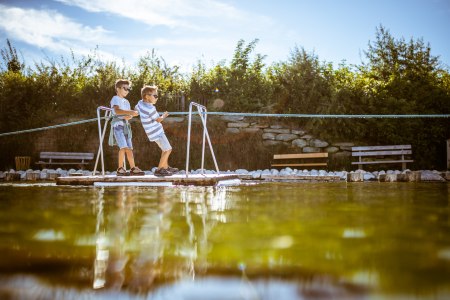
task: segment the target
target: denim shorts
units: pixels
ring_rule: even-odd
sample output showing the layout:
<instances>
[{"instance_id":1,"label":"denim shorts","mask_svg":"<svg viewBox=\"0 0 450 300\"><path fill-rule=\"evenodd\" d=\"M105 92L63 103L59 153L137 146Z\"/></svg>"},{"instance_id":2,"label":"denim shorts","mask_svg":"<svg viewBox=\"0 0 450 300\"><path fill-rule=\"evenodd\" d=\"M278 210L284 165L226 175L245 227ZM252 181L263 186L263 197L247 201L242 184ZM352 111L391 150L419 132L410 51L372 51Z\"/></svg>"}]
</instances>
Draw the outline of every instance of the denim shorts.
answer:
<instances>
[{"instance_id":1,"label":"denim shorts","mask_svg":"<svg viewBox=\"0 0 450 300\"><path fill-rule=\"evenodd\" d=\"M125 136L124 130L124 126L120 125L114 127L114 135L117 143L120 149L126 148L133 149L131 138L129 136Z\"/></svg>"},{"instance_id":2,"label":"denim shorts","mask_svg":"<svg viewBox=\"0 0 450 300\"><path fill-rule=\"evenodd\" d=\"M162 151L167 151L172 149L172 148L165 134L163 132L160 136L159 135L155 141Z\"/></svg>"}]
</instances>

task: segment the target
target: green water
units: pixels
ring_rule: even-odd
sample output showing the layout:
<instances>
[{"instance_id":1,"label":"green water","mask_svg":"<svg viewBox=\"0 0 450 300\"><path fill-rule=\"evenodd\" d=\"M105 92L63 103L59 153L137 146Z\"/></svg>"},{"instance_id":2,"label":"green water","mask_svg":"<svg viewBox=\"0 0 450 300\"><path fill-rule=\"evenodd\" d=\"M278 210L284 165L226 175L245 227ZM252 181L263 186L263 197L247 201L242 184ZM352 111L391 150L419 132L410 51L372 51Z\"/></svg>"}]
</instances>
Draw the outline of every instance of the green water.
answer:
<instances>
[{"instance_id":1,"label":"green water","mask_svg":"<svg viewBox=\"0 0 450 300\"><path fill-rule=\"evenodd\" d=\"M442 299L450 297L450 222L449 196L450 184L446 183L267 183L218 188L192 187L163 187L159 188L129 187L100 188L92 187L63 187L51 185L0 184L0 298L35 299L145 298L158 299L315 299L320 298L357 299Z\"/></svg>"}]
</instances>

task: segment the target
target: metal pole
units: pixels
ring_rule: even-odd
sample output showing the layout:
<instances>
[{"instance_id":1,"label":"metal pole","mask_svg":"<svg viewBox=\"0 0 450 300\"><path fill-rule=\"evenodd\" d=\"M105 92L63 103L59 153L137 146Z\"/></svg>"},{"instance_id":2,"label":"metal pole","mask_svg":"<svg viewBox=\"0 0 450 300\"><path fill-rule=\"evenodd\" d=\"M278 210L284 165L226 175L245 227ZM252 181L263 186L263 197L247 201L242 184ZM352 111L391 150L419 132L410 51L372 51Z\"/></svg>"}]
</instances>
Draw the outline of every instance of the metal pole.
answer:
<instances>
[{"instance_id":1,"label":"metal pole","mask_svg":"<svg viewBox=\"0 0 450 300\"><path fill-rule=\"evenodd\" d=\"M205 117L205 121L203 121L202 111L203 112L204 112L203 108L197 107L201 120L202 118L203 128L203 133L202 150L201 168L201 171L203 175L204 173L204 165L205 149L205 145L206 127L206 114L204 115Z\"/></svg>"},{"instance_id":2,"label":"metal pole","mask_svg":"<svg viewBox=\"0 0 450 300\"><path fill-rule=\"evenodd\" d=\"M111 109L107 107L101 106L97 108L98 127L99 135L99 149L97 155L93 173L94 176L97 169L97 168L99 157L101 157L102 169L102 176L105 176L104 164L103 147L103 142L109 117L111 113ZM101 125L100 110L105 110L105 122L103 132L101 129Z\"/></svg>"},{"instance_id":3,"label":"metal pole","mask_svg":"<svg viewBox=\"0 0 450 300\"><path fill-rule=\"evenodd\" d=\"M194 102L191 102L189 107L188 124L188 128L187 145L186 163L186 178L188 178L189 168L189 155L190 143L191 125L192 104Z\"/></svg>"},{"instance_id":4,"label":"metal pole","mask_svg":"<svg viewBox=\"0 0 450 300\"><path fill-rule=\"evenodd\" d=\"M102 145L102 135L101 124L100 111L101 107L98 107L97 110L98 131L99 135L99 149L97 155L95 164L93 174L94 176L97 169L99 154L101 154L103 158Z\"/></svg>"},{"instance_id":5,"label":"metal pole","mask_svg":"<svg viewBox=\"0 0 450 300\"><path fill-rule=\"evenodd\" d=\"M213 149L212 145L206 125L206 117L204 121L202 117L201 121L202 120L204 127L204 128L208 142L213 159L216 169L217 173L220 174L220 172L218 166Z\"/></svg>"},{"instance_id":6,"label":"metal pole","mask_svg":"<svg viewBox=\"0 0 450 300\"><path fill-rule=\"evenodd\" d=\"M212 146L212 145L207 128L206 124L207 120L207 110L205 106L198 104L194 102L191 102L189 107L188 128L187 144L186 165L186 178L188 178L189 168L189 164L190 138L191 134L192 112L192 106L196 106L202 122L203 126L203 133L202 156L201 167L202 169L202 174L204 174L204 164L205 142L205 137L207 139L216 169L217 173L220 173L218 166ZM203 119L203 113L205 116Z\"/></svg>"}]
</instances>

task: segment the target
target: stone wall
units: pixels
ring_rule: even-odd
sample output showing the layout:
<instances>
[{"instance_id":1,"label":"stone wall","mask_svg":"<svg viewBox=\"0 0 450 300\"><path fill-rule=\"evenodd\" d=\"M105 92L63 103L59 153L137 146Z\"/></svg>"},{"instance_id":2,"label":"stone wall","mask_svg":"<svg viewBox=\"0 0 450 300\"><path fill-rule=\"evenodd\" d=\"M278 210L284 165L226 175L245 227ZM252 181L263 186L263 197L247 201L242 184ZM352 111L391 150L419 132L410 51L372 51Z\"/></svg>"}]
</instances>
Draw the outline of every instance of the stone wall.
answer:
<instances>
[{"instance_id":1,"label":"stone wall","mask_svg":"<svg viewBox=\"0 0 450 300\"><path fill-rule=\"evenodd\" d=\"M298 150L298 153L310 153L325 152L332 153L336 156L351 156L351 147L355 145L350 142L345 142L331 143L317 138L307 133L304 129L298 128L289 128L279 124L271 124L246 121L244 117L225 116L221 119L228 123L227 124L226 134L237 134L241 132L260 134L264 145L269 147L271 146L284 145Z\"/></svg>"}]
</instances>

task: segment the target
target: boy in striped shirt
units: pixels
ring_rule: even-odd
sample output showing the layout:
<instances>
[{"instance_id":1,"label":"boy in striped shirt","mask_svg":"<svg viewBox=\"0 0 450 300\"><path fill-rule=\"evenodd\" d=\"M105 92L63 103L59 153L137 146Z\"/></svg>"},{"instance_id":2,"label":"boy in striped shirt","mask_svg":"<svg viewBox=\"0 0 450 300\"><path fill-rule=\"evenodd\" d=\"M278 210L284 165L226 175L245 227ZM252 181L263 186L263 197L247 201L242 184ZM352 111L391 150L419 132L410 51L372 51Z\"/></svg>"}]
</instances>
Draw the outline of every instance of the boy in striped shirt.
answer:
<instances>
[{"instance_id":1,"label":"boy in striped shirt","mask_svg":"<svg viewBox=\"0 0 450 300\"><path fill-rule=\"evenodd\" d=\"M141 94L142 98L135 107L135 109L140 115L141 122L150 141L156 142L162 151L160 161L157 169L154 174L156 176L170 176L179 171L177 168L173 168L169 166L168 161L172 148L165 134L161 123L168 115L167 111L160 117L155 107L155 105L158 99L158 88L155 86L144 86L141 90Z\"/></svg>"}]
</instances>

